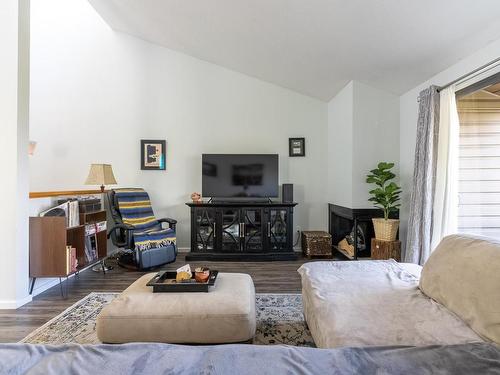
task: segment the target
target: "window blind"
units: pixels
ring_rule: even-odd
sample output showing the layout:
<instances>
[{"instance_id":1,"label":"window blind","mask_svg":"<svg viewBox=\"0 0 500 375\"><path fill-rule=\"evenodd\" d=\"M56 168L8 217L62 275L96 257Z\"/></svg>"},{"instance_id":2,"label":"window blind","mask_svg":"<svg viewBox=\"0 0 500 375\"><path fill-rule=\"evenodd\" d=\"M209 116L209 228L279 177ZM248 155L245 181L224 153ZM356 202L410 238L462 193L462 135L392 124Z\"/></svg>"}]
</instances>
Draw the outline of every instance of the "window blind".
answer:
<instances>
[{"instance_id":1,"label":"window blind","mask_svg":"<svg viewBox=\"0 0 500 375\"><path fill-rule=\"evenodd\" d=\"M459 114L460 126L459 175L459 189L458 232L482 235L495 238L500 240L500 95L482 90L456 100Z\"/></svg>"}]
</instances>

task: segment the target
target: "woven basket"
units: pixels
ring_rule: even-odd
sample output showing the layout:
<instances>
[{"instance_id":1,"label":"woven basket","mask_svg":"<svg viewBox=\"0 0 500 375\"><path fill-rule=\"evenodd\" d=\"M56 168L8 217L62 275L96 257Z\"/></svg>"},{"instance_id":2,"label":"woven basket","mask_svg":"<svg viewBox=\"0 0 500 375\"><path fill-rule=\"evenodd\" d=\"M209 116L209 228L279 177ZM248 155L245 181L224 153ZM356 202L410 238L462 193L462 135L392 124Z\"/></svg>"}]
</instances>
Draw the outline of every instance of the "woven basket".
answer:
<instances>
[{"instance_id":1,"label":"woven basket","mask_svg":"<svg viewBox=\"0 0 500 375\"><path fill-rule=\"evenodd\" d=\"M332 242L331 236L329 233L321 231L302 231L302 246L303 254L308 257L315 256L325 256L332 257Z\"/></svg>"},{"instance_id":2,"label":"woven basket","mask_svg":"<svg viewBox=\"0 0 500 375\"><path fill-rule=\"evenodd\" d=\"M394 241L396 238L399 225L399 220L393 219L373 218L372 220L374 227L375 235L376 239L381 240L390 241Z\"/></svg>"}]
</instances>

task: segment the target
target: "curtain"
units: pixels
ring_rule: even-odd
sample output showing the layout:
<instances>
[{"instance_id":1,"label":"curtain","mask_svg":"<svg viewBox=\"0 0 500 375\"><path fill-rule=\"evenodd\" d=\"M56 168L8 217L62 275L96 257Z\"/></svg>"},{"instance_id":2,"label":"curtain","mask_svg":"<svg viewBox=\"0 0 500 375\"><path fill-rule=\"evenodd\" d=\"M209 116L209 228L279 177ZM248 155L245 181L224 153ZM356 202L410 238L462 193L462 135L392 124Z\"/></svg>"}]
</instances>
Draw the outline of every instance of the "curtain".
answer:
<instances>
[{"instance_id":1,"label":"curtain","mask_svg":"<svg viewBox=\"0 0 500 375\"><path fill-rule=\"evenodd\" d=\"M413 189L411 195L405 258L405 262L423 264L429 256L431 251L431 242L433 211L433 202L436 172L440 107L439 94L436 86L432 86L419 93L419 108L417 124L417 133L413 180Z\"/></svg>"},{"instance_id":2,"label":"curtain","mask_svg":"<svg viewBox=\"0 0 500 375\"><path fill-rule=\"evenodd\" d=\"M457 231L458 205L458 164L459 142L459 120L455 96L455 86L453 85L440 91L440 110L439 133L434 200L431 245L431 251L438 245L442 238Z\"/></svg>"}]
</instances>

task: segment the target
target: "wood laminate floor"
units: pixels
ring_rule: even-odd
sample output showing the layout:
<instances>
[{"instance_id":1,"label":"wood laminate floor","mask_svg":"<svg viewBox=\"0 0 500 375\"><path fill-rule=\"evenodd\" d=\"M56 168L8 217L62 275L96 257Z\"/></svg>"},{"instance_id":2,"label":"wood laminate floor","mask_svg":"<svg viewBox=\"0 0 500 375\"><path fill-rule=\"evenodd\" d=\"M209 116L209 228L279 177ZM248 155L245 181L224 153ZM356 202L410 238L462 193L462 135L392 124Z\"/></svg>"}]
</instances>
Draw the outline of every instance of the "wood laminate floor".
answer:
<instances>
[{"instance_id":1,"label":"wood laminate floor","mask_svg":"<svg viewBox=\"0 0 500 375\"><path fill-rule=\"evenodd\" d=\"M67 289L67 298L62 298L59 285L53 287L38 296L34 297L33 301L15 310L0 310L0 342L16 342L23 338L35 329L39 327L91 292L109 291L114 292L120 292L146 272L131 271L117 266L113 259L106 262L115 268L106 274L94 272L90 269L80 272L80 274L65 281ZM211 268L224 272L237 272L250 274L253 279L257 293L301 293L301 283L297 270L304 262L322 260L322 259L309 260L304 257L296 261L258 262L190 262L191 266L206 265ZM179 254L175 263L166 265L162 269L175 269L185 264L185 254Z\"/></svg>"}]
</instances>

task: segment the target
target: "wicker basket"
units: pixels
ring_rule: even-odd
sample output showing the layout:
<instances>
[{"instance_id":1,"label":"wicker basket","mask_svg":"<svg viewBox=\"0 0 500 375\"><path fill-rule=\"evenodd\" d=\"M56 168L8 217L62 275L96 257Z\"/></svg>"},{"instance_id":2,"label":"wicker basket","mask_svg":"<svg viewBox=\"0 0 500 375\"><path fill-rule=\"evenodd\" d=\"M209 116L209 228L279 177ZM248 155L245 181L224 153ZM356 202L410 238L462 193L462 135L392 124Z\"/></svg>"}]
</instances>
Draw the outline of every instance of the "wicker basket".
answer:
<instances>
[{"instance_id":1,"label":"wicker basket","mask_svg":"<svg viewBox=\"0 0 500 375\"><path fill-rule=\"evenodd\" d=\"M376 239L381 240L390 241L394 241L396 238L399 225L399 220L393 219L373 218L372 220L374 227L375 235Z\"/></svg>"},{"instance_id":2,"label":"wicker basket","mask_svg":"<svg viewBox=\"0 0 500 375\"><path fill-rule=\"evenodd\" d=\"M302 250L304 255L308 257L317 256L323 256L332 257L332 248L331 246L332 242L331 236L329 233L322 231L302 231Z\"/></svg>"}]
</instances>

